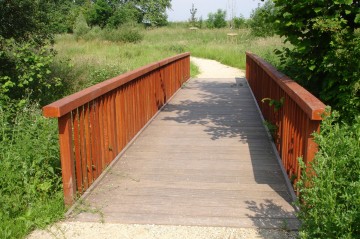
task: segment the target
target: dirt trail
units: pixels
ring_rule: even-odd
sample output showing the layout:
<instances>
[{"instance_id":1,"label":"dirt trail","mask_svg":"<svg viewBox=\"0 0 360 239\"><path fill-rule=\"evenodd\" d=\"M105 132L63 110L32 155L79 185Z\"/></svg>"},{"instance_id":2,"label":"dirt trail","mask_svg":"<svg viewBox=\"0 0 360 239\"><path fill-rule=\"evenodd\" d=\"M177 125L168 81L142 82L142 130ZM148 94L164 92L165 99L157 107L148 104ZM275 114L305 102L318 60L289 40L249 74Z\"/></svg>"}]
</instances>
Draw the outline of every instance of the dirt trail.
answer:
<instances>
[{"instance_id":1,"label":"dirt trail","mask_svg":"<svg viewBox=\"0 0 360 239\"><path fill-rule=\"evenodd\" d=\"M245 71L232 67L224 65L216 61L212 60L205 59L193 57L191 57L191 61L199 67L200 73L197 77L198 78L230 78L241 77L245 77Z\"/></svg>"},{"instance_id":2,"label":"dirt trail","mask_svg":"<svg viewBox=\"0 0 360 239\"><path fill-rule=\"evenodd\" d=\"M289 232L281 229L265 229L241 228L207 227L171 226L159 225L137 225L133 224L129 225L105 223L95 223L73 222L64 220L55 224L44 230L38 230L29 235L27 239L49 239L53 238L64 239L111 239L115 238L124 239L262 239L287 239L296 238L297 232ZM244 77L246 73L242 70L224 65L212 60L191 57L191 61L197 65L201 73L196 77L201 78L227 78Z\"/></svg>"}]
</instances>

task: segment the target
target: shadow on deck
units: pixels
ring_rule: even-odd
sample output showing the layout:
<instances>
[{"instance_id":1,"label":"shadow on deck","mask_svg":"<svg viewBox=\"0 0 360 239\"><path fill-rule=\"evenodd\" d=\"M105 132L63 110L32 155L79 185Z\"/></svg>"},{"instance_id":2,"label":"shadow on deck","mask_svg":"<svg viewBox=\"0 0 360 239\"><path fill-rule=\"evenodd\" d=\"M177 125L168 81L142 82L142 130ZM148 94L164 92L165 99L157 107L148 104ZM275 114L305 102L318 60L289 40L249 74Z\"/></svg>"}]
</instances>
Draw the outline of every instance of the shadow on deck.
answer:
<instances>
[{"instance_id":1,"label":"shadow on deck","mask_svg":"<svg viewBox=\"0 0 360 239\"><path fill-rule=\"evenodd\" d=\"M245 79L191 79L141 134L94 188L71 214L71 221L102 221L116 223L155 224L169 225L277 228L297 229L299 225L286 183L260 116Z\"/></svg>"}]
</instances>

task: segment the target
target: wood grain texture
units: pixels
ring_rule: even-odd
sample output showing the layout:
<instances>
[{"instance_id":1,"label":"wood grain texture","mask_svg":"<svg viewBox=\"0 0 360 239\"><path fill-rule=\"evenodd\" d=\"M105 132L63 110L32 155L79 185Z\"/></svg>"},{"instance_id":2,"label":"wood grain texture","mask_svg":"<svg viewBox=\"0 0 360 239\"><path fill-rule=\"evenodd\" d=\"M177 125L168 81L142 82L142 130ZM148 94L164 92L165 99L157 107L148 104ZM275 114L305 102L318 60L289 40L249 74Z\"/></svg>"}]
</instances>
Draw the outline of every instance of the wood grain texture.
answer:
<instances>
[{"instance_id":1,"label":"wood grain texture","mask_svg":"<svg viewBox=\"0 0 360 239\"><path fill-rule=\"evenodd\" d=\"M70 220L78 221L149 224L201 226L217 226L267 228L280 228L287 224L289 229L295 229L299 226L287 187L259 114L251 95L245 79L191 79L133 143L88 195L80 206L87 208L80 213L73 213Z\"/></svg>"}]
</instances>

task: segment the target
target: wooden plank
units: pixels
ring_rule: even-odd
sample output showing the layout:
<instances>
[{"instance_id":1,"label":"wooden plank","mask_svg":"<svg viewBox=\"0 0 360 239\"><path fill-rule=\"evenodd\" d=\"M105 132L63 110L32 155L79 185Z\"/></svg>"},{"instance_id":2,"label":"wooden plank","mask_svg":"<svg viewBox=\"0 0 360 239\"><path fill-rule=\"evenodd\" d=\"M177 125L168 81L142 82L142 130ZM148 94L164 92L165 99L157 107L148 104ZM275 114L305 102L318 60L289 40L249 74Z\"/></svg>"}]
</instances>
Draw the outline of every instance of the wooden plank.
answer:
<instances>
[{"instance_id":1,"label":"wooden plank","mask_svg":"<svg viewBox=\"0 0 360 239\"><path fill-rule=\"evenodd\" d=\"M138 223L210 226L222 226L276 228L283 226L285 221L295 229L299 226L287 187L264 127L251 99L245 84L238 92L234 81L227 79L223 82L212 79L207 87L207 80L201 80L191 83L192 90L184 89L164 109L134 142L87 197L85 203L103 214L102 218L105 222L124 223ZM129 99L125 97L127 110L126 121L130 127L136 127L136 122L131 122L140 112L131 108L140 99ZM73 216L80 221L99 221L99 215L84 212ZM170 84L166 77L171 77L164 71L164 82ZM196 95L193 100L191 92ZM244 92L243 96L238 94Z\"/></svg>"},{"instance_id":2,"label":"wooden plank","mask_svg":"<svg viewBox=\"0 0 360 239\"><path fill-rule=\"evenodd\" d=\"M72 204L76 194L76 181L74 159L74 155L72 149L73 147L72 132L71 113L69 113L58 119L59 139L60 148L61 156L62 178L63 183L64 197L65 204L70 205Z\"/></svg>"}]
</instances>

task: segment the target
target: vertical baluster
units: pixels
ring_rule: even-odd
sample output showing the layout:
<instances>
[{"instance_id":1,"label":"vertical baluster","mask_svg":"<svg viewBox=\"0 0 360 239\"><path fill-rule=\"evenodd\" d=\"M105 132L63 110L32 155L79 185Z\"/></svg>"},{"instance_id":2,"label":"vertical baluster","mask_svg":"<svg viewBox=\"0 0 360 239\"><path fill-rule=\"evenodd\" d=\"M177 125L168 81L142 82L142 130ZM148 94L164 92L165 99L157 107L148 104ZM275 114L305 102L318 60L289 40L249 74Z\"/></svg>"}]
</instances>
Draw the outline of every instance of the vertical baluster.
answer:
<instances>
[{"instance_id":1,"label":"vertical baluster","mask_svg":"<svg viewBox=\"0 0 360 239\"><path fill-rule=\"evenodd\" d=\"M64 198L65 204L70 205L74 202L74 200L76 193L76 189L74 160L72 136L71 113L67 113L67 114L63 116L58 119L59 135L59 140L61 157L62 177L64 194Z\"/></svg>"},{"instance_id":2,"label":"vertical baluster","mask_svg":"<svg viewBox=\"0 0 360 239\"><path fill-rule=\"evenodd\" d=\"M73 126L74 134L74 142L75 158L75 162L76 162L75 166L76 172L77 190L81 193L83 192L83 181L81 155L80 151L81 145L80 147L79 132L79 116L78 111L76 108L72 113Z\"/></svg>"},{"instance_id":3,"label":"vertical baluster","mask_svg":"<svg viewBox=\"0 0 360 239\"><path fill-rule=\"evenodd\" d=\"M85 125L84 121L85 121L84 111L84 107L83 106L77 109L80 111L79 119L80 135L80 145L81 161L83 180L83 187L85 191L89 186L88 180L87 163L86 147L85 132Z\"/></svg>"}]
</instances>

